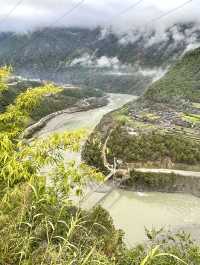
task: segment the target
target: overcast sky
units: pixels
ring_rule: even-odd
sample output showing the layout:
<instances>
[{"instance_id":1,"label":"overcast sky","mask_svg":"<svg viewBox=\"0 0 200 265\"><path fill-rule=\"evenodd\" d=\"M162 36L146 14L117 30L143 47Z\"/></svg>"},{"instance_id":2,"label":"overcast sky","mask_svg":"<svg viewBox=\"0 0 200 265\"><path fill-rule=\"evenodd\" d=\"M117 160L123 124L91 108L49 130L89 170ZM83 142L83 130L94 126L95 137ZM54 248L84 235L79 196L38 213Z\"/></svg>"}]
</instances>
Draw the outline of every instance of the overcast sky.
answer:
<instances>
[{"instance_id":1,"label":"overcast sky","mask_svg":"<svg viewBox=\"0 0 200 265\"><path fill-rule=\"evenodd\" d=\"M194 0L175 12L159 20L153 22L149 22L153 19L186 2L186 0L144 0L139 2L139 0L85 0L85 2L76 9L54 25L57 26L72 26L93 27L99 25L103 26L112 24L115 29L119 29L126 30L134 26L143 25L165 26L175 22L181 22L195 20L200 22L200 0ZM70 10L82 0L24 0L18 7L14 9L19 0L0 0L0 31L6 30L19 31L24 31L33 29L38 27L47 26L51 24L69 10ZM135 3L139 3L133 8L128 8ZM119 14L127 9L129 10L120 15ZM13 11L8 17L8 15L12 9Z\"/></svg>"}]
</instances>

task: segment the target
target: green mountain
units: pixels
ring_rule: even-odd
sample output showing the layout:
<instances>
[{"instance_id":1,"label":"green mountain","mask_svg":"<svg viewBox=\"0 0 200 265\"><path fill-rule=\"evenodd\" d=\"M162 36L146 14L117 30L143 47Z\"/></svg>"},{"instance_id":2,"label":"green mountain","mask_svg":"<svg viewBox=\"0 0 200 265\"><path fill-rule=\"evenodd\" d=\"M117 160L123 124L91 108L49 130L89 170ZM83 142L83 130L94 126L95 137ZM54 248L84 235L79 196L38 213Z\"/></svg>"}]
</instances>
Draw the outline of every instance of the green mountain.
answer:
<instances>
[{"instance_id":1,"label":"green mountain","mask_svg":"<svg viewBox=\"0 0 200 265\"><path fill-rule=\"evenodd\" d=\"M23 34L9 33L0 33L0 60L1 64L10 63L17 68L24 67L28 68L33 66L39 69L45 68L48 69L69 66L73 60L81 57L86 54L93 56L92 60L105 56L109 58L117 57L122 64L129 64L133 65L137 63L141 66L150 67L158 67L166 65L185 50L189 44L199 42L200 38L200 31L198 26L194 23L187 23L183 24L177 24L165 30L162 34L155 31L146 31L134 30L126 34L118 34L110 29L105 29L98 27L94 29L80 28L45 28L28 33Z\"/></svg>"},{"instance_id":2,"label":"green mountain","mask_svg":"<svg viewBox=\"0 0 200 265\"><path fill-rule=\"evenodd\" d=\"M153 84L147 91L144 97L149 100L157 102L169 103L173 101L177 101L179 99L183 99L187 101L200 102L200 48L190 51L182 58L177 62L175 66L171 68L169 72L161 79Z\"/></svg>"}]
</instances>

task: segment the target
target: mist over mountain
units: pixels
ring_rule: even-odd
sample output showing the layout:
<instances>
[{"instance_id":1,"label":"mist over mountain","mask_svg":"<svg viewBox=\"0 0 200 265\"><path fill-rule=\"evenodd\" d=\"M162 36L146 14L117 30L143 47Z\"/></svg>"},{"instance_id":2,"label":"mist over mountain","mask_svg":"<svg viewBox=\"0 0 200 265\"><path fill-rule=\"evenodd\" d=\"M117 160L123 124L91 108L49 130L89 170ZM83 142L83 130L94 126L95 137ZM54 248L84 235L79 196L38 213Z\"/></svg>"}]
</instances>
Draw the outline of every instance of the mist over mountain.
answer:
<instances>
[{"instance_id":1,"label":"mist over mountain","mask_svg":"<svg viewBox=\"0 0 200 265\"><path fill-rule=\"evenodd\" d=\"M200 24L192 23L183 23L175 24L164 31L152 30L133 30L126 34L116 34L112 28L106 28L98 27L94 29L84 28L45 28L27 33L21 34L6 32L0 34L0 65L11 64L17 72L26 70L41 74L44 69L50 73L57 73L66 69L72 68L103 69L112 69L116 72L120 73L127 72L133 73L133 70L140 68L148 70L148 68L154 69L161 68L165 69L187 50L200 46Z\"/></svg>"}]
</instances>

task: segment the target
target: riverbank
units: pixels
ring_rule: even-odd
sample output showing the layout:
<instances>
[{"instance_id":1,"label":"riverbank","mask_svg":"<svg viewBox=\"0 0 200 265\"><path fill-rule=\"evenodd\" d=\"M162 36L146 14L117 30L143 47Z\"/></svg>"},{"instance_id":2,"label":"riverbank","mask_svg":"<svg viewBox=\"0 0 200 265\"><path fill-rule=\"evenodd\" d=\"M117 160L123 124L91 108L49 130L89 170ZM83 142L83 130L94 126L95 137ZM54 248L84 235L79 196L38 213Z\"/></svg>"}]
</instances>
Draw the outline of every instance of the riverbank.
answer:
<instances>
[{"instance_id":1,"label":"riverbank","mask_svg":"<svg viewBox=\"0 0 200 265\"><path fill-rule=\"evenodd\" d=\"M45 135L57 132L70 131L72 131L82 129L87 129L89 133L93 131L93 129L97 126L104 115L116 109L121 107L132 100L138 98L132 95L122 94L107 94L108 104L102 107L94 108L85 111L69 113L65 113L58 115L57 115L49 120L44 127L37 132L34 136L37 137L45 136Z\"/></svg>"},{"instance_id":2,"label":"riverbank","mask_svg":"<svg viewBox=\"0 0 200 265\"><path fill-rule=\"evenodd\" d=\"M31 126L30 133L30 137L33 131L41 128L45 125L47 121L66 110L70 113L76 111L87 110L93 108L104 106L108 103L107 97L105 93L98 89L93 89L86 87L80 87L68 84L62 84L60 85L53 83L56 87L60 88L60 92L55 94L48 94L41 98L40 104L36 108L31 111L28 126ZM28 90L31 90L37 87L43 88L50 81L44 81L33 79L27 79L20 76L10 76L7 81L8 89L4 90L1 94L0 103L0 112L5 111L7 107L15 102L18 97ZM26 131L27 137L30 131Z\"/></svg>"},{"instance_id":3,"label":"riverbank","mask_svg":"<svg viewBox=\"0 0 200 265\"><path fill-rule=\"evenodd\" d=\"M131 191L142 192L158 192L173 193L177 193L190 194L197 197L200 197L200 172L196 172L182 171L184 172L158 169L153 170L151 169L137 169L130 172L130 177L121 182L120 188Z\"/></svg>"},{"instance_id":4,"label":"riverbank","mask_svg":"<svg viewBox=\"0 0 200 265\"><path fill-rule=\"evenodd\" d=\"M46 116L41 119L36 123L27 128L23 134L24 138L31 138L36 132L40 130L52 119L62 114L72 114L74 113L87 111L91 109L99 108L107 105L108 104L108 100L106 96L98 98L93 97L82 100L77 103L76 102L76 106L52 113Z\"/></svg>"}]
</instances>

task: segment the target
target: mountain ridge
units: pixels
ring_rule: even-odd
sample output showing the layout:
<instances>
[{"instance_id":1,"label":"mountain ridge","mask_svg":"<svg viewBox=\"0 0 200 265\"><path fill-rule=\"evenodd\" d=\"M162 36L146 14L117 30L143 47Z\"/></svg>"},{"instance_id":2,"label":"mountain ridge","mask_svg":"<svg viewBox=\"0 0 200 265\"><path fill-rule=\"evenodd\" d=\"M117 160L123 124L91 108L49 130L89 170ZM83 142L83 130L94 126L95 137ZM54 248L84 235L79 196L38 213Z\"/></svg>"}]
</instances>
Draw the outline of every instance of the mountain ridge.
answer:
<instances>
[{"instance_id":1,"label":"mountain ridge","mask_svg":"<svg viewBox=\"0 0 200 265\"><path fill-rule=\"evenodd\" d=\"M176 24L162 32L162 34L154 30L148 31L139 31L134 30L126 34L113 32L112 29L106 30L100 27L94 29L80 28L45 28L31 32L22 34L8 33L0 33L0 60L1 64L12 62L14 67L18 68L23 65L27 67L36 64L39 68L43 66L50 68L52 63L55 68L56 66L69 67L73 60L81 57L85 54L88 54L92 61L104 56L109 58L113 58L117 57L121 64L137 64L144 67L158 67L165 66L170 62L174 61L174 57L180 56L189 45L200 42L200 26L193 23L180 24Z\"/></svg>"}]
</instances>

